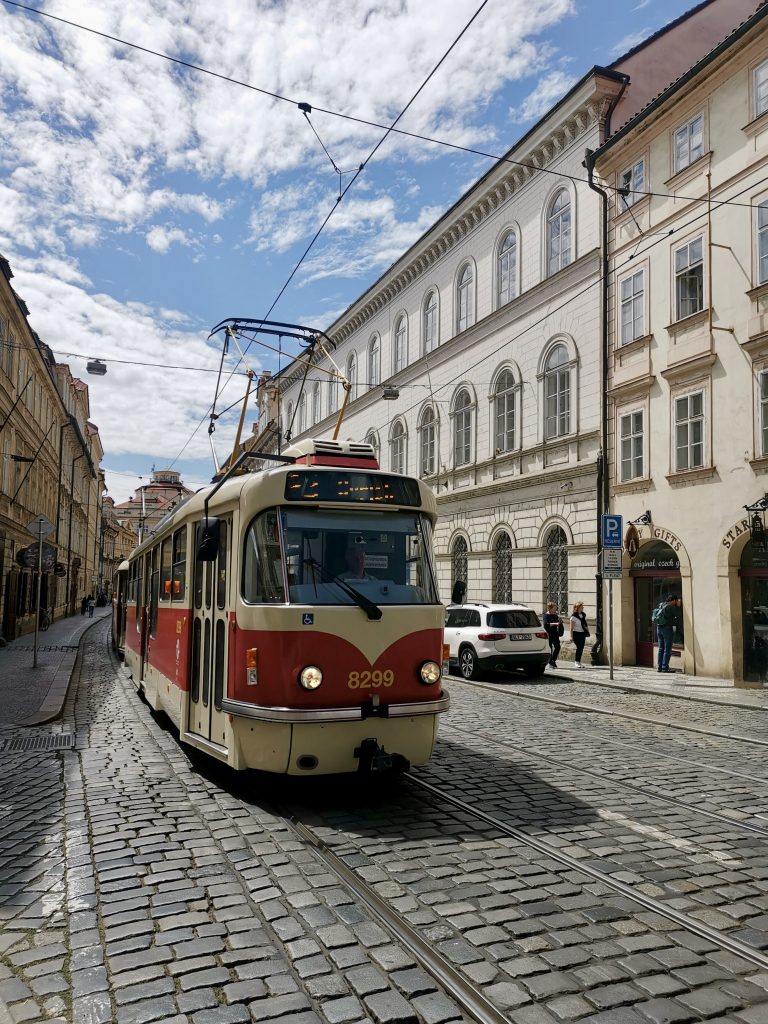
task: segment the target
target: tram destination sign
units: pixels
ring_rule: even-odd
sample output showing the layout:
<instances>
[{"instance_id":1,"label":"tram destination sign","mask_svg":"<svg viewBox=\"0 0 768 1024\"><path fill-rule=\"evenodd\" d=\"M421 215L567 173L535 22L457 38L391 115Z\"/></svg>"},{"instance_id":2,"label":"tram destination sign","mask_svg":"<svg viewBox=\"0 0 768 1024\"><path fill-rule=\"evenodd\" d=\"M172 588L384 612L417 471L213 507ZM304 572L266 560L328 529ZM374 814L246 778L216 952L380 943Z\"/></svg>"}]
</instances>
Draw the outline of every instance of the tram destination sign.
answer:
<instances>
[{"instance_id":1,"label":"tram destination sign","mask_svg":"<svg viewBox=\"0 0 768 1024\"><path fill-rule=\"evenodd\" d=\"M387 506L403 506L418 507L421 503L418 483L414 480L403 476L345 470L296 470L288 473L285 488L285 497L287 501L308 502L333 502Z\"/></svg>"}]
</instances>

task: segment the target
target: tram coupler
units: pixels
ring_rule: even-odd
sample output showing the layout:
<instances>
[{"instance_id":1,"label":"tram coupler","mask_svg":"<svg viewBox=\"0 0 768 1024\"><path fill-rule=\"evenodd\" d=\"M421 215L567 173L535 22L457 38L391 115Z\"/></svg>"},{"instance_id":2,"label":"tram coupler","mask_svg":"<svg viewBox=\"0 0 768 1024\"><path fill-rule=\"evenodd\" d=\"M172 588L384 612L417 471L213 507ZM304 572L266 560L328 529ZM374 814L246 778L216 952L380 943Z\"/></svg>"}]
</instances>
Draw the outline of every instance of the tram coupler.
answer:
<instances>
[{"instance_id":1,"label":"tram coupler","mask_svg":"<svg viewBox=\"0 0 768 1024\"><path fill-rule=\"evenodd\" d=\"M376 738L367 738L353 751L353 756L359 759L358 772L363 773L373 773L380 774L387 773L398 774L407 771L410 767L410 761L402 755L397 753L387 753L385 749L377 743Z\"/></svg>"}]
</instances>

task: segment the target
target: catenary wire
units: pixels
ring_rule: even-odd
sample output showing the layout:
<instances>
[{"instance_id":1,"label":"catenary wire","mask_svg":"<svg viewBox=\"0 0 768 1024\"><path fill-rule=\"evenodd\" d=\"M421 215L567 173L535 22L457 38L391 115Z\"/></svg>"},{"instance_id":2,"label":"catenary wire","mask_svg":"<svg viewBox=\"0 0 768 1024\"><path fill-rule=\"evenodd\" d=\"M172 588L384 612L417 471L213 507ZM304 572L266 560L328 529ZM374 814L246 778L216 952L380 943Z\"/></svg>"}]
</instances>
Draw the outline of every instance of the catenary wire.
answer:
<instances>
[{"instance_id":1,"label":"catenary wire","mask_svg":"<svg viewBox=\"0 0 768 1024\"><path fill-rule=\"evenodd\" d=\"M309 104L239 79L215 71L211 69L98 30L86 25L32 7L15 0L0 0L5 4L25 11L34 15L56 21L115 43L164 60L299 108L304 113L308 105L313 113L322 114L438 146L501 163L506 163L526 169L562 178L572 182L588 183L588 179L551 168L541 167L506 156L502 156L474 147L465 146L442 139L403 129L328 108ZM707 202L707 197L696 197L669 193L630 189L633 194L642 197L671 198L679 201L698 202ZM752 208L760 204L730 200L725 204ZM624 193L623 187L603 183L606 190L618 193ZM337 173L352 173L338 171L324 144L319 140ZM309 121L312 131L317 133Z\"/></svg>"},{"instance_id":2,"label":"catenary wire","mask_svg":"<svg viewBox=\"0 0 768 1024\"><path fill-rule=\"evenodd\" d=\"M134 366L180 370L209 373L218 373L216 368L197 367L188 365L156 363L147 361L123 359L111 356L91 355L69 351L46 345L53 352L60 356L88 360L97 360L109 364L114 363ZM0 341L0 348L27 350L28 346L7 341ZM241 376L247 376L247 372L235 370L231 372Z\"/></svg>"}]
</instances>

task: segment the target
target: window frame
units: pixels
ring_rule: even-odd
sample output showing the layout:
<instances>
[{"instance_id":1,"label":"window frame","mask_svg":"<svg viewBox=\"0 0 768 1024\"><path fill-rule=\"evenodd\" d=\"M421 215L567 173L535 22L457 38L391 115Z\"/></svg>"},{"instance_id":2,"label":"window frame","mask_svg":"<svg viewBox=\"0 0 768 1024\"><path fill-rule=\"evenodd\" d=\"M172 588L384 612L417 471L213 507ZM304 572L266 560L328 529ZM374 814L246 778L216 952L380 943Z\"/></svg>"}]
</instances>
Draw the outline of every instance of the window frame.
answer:
<instances>
[{"instance_id":1,"label":"window frame","mask_svg":"<svg viewBox=\"0 0 768 1024\"><path fill-rule=\"evenodd\" d=\"M755 271L753 277L755 288L768 283L768 195L754 198L755 208L753 224L754 236L754 261ZM761 255L761 240L765 240L765 253ZM761 272L761 260L765 260L765 276ZM760 225L761 213L765 214L766 224Z\"/></svg>"},{"instance_id":2,"label":"window frame","mask_svg":"<svg viewBox=\"0 0 768 1024\"><path fill-rule=\"evenodd\" d=\"M518 230L514 227L509 227L503 233L496 248L496 299L497 309L501 308L518 297L519 293L518 274L519 260L518 253L519 249ZM508 287L504 291L502 283L505 273L508 281ZM511 238L512 242L505 248L505 244Z\"/></svg>"},{"instance_id":3,"label":"window frame","mask_svg":"<svg viewBox=\"0 0 768 1024\"><path fill-rule=\"evenodd\" d=\"M397 417L392 424L389 440L389 450L390 471L402 475L407 475L407 431L405 423L401 417Z\"/></svg>"},{"instance_id":4,"label":"window frame","mask_svg":"<svg viewBox=\"0 0 768 1024\"><path fill-rule=\"evenodd\" d=\"M648 307L646 286L647 268L644 264L619 279L618 284L618 335L619 347L622 347L647 336L647 311ZM641 312L641 329L638 333L635 327L637 321L636 306L638 299L638 293L633 291L628 300L624 300L623 293L625 282L634 282L638 277L642 277L642 288L639 293ZM632 337L624 338L624 308L627 301L632 304L633 313L631 321L632 325Z\"/></svg>"},{"instance_id":5,"label":"window frame","mask_svg":"<svg viewBox=\"0 0 768 1024\"><path fill-rule=\"evenodd\" d=\"M422 355L427 355L436 350L440 343L439 316L439 292L434 286L426 293L422 307ZM428 329L428 317L432 323L431 339Z\"/></svg>"},{"instance_id":6,"label":"window frame","mask_svg":"<svg viewBox=\"0 0 768 1024\"><path fill-rule=\"evenodd\" d=\"M475 321L474 314L475 288L475 269L472 261L467 260L461 265L456 277L455 294L456 309L455 322L456 333L460 334L473 326Z\"/></svg>"},{"instance_id":7,"label":"window frame","mask_svg":"<svg viewBox=\"0 0 768 1024\"><path fill-rule=\"evenodd\" d=\"M699 109L696 113L677 125L671 132L671 145L670 149L672 162L672 176L676 175L695 163L705 155L707 142L706 135L706 119L704 109ZM694 155L691 144L694 123L701 119L701 131L700 152ZM679 161L678 144L678 136L685 131L686 135L686 152L683 159Z\"/></svg>"},{"instance_id":8,"label":"window frame","mask_svg":"<svg viewBox=\"0 0 768 1024\"><path fill-rule=\"evenodd\" d=\"M679 389L671 394L671 448L673 473L678 474L706 469L709 465L708 420L708 390L702 381ZM684 423L688 425L688 439L685 446L688 465L680 466L679 455L682 448L678 441L678 429ZM689 405L689 414L685 420L678 420L678 403L685 400ZM701 446L701 462L697 465L691 465L690 452L695 445ZM698 396L701 401L701 412L697 415L690 415L690 401ZM690 425L700 423L700 441L690 441Z\"/></svg>"},{"instance_id":9,"label":"window frame","mask_svg":"<svg viewBox=\"0 0 768 1024\"><path fill-rule=\"evenodd\" d=\"M357 352L350 352L345 363L345 372L347 379L351 385L349 395L349 400L352 401L357 397L358 379L357 381L358 372Z\"/></svg>"},{"instance_id":10,"label":"window frame","mask_svg":"<svg viewBox=\"0 0 768 1024\"><path fill-rule=\"evenodd\" d=\"M311 419L313 425L319 423L322 418L321 385L321 382L318 380L314 383L311 399Z\"/></svg>"},{"instance_id":11,"label":"window frame","mask_svg":"<svg viewBox=\"0 0 768 1024\"><path fill-rule=\"evenodd\" d=\"M757 458L768 458L768 366L764 366L757 372L756 389L757 415L757 434L758 438L757 453Z\"/></svg>"},{"instance_id":12,"label":"window frame","mask_svg":"<svg viewBox=\"0 0 768 1024\"><path fill-rule=\"evenodd\" d=\"M569 190L563 187L558 189L551 197L545 208L545 278L550 278L573 262L573 243L574 239L573 222L573 198ZM567 246L559 249L556 258L554 254L554 225L558 226L557 238L567 235ZM566 200L565 204L555 211L555 207L563 196Z\"/></svg>"},{"instance_id":13,"label":"window frame","mask_svg":"<svg viewBox=\"0 0 768 1024\"><path fill-rule=\"evenodd\" d=\"M457 389L452 404L452 455L454 470L471 465L473 461L473 433L475 404L471 390L467 385L463 384ZM463 396L466 396L466 403L463 402ZM461 447L461 456L459 451Z\"/></svg>"},{"instance_id":14,"label":"window frame","mask_svg":"<svg viewBox=\"0 0 768 1024\"><path fill-rule=\"evenodd\" d=\"M617 416L617 442L616 446L618 483L629 483L646 478L646 410L644 406L619 409ZM629 457L625 459L624 450L625 441L629 442L630 450ZM629 420L629 433L624 434L624 423ZM629 475L625 475L625 463L629 464ZM640 427L638 431L635 417L640 417ZM640 471L635 473L639 457Z\"/></svg>"},{"instance_id":15,"label":"window frame","mask_svg":"<svg viewBox=\"0 0 768 1024\"><path fill-rule=\"evenodd\" d=\"M569 436L574 432L573 419L573 403L571 399L575 392L572 374L574 364L565 341L557 340L547 351L542 374L543 390L543 434L545 442L555 441ZM554 417L549 411L549 401L554 398L556 407L554 419L558 426L554 432L550 432L549 423ZM549 365L555 353L560 347L565 352L565 360L554 365ZM552 379L557 380L557 387L554 394L549 394L549 384ZM561 389L560 381L567 374L567 387ZM564 415L566 419L565 430L558 429ZM565 398L564 403L562 398L563 394Z\"/></svg>"},{"instance_id":16,"label":"window frame","mask_svg":"<svg viewBox=\"0 0 768 1024\"><path fill-rule=\"evenodd\" d=\"M626 196L619 195L619 215L624 212L646 197L645 156L641 156L617 175L617 189L629 188ZM636 169L640 167L640 175L635 175Z\"/></svg>"},{"instance_id":17,"label":"window frame","mask_svg":"<svg viewBox=\"0 0 768 1024\"><path fill-rule=\"evenodd\" d=\"M492 444L492 451L495 456L505 455L517 450L520 445L518 435L518 393L520 389L519 381L512 367L504 366L497 373L495 379L491 396ZM501 433L499 429L499 402L502 397L505 401L504 417L508 424L510 415L509 405L511 402L512 444L499 445L499 440ZM509 386L502 389L501 384L506 378L510 381ZM509 434L508 425L503 433Z\"/></svg>"},{"instance_id":18,"label":"window frame","mask_svg":"<svg viewBox=\"0 0 768 1024\"><path fill-rule=\"evenodd\" d=\"M678 323L707 309L708 298L706 288L706 255L705 236L703 232L671 247L671 261L673 308L673 322ZM681 301L690 301L690 298L681 298L681 292L680 288L685 272L690 277L691 268L700 268L700 306L691 312L681 313ZM682 270L678 270L678 254L687 248L689 252L688 263ZM698 242L701 247L701 258L691 263L690 256L690 250Z\"/></svg>"},{"instance_id":19,"label":"window frame","mask_svg":"<svg viewBox=\"0 0 768 1024\"><path fill-rule=\"evenodd\" d=\"M367 373L368 379L367 384L369 390L379 386L381 382L381 344L379 335L376 332L371 338L368 345L367 354Z\"/></svg>"},{"instance_id":20,"label":"window frame","mask_svg":"<svg viewBox=\"0 0 768 1024\"><path fill-rule=\"evenodd\" d=\"M392 369L393 375L398 373L406 368L408 364L408 321L406 313L400 313L395 320L393 333L392 362Z\"/></svg>"},{"instance_id":21,"label":"window frame","mask_svg":"<svg viewBox=\"0 0 768 1024\"><path fill-rule=\"evenodd\" d=\"M751 76L752 98L752 111L753 119L756 119L768 112L768 60L764 60L752 68ZM764 82L765 93L764 106L760 110L760 85L758 78L760 72L765 72L765 84Z\"/></svg>"},{"instance_id":22,"label":"window frame","mask_svg":"<svg viewBox=\"0 0 768 1024\"><path fill-rule=\"evenodd\" d=\"M419 417L418 426L419 452L419 473L421 478L432 476L437 472L438 460L438 435L437 428L438 422L435 410L432 405L427 405ZM428 462L424 454L431 449ZM431 439L427 438L427 431L431 431Z\"/></svg>"}]
</instances>

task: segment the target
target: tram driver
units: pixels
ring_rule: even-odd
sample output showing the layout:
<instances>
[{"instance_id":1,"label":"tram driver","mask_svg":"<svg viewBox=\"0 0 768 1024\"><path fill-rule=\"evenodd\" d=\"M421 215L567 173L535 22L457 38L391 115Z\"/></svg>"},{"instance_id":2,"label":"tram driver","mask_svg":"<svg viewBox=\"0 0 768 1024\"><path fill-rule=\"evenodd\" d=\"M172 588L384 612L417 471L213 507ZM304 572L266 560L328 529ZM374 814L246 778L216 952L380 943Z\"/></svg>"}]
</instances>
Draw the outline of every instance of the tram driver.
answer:
<instances>
[{"instance_id":1,"label":"tram driver","mask_svg":"<svg viewBox=\"0 0 768 1024\"><path fill-rule=\"evenodd\" d=\"M345 553L345 568L342 573L342 577L346 579L369 580L374 579L365 570L365 551L364 542L358 538L350 538Z\"/></svg>"}]
</instances>

